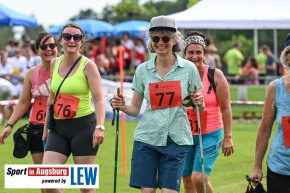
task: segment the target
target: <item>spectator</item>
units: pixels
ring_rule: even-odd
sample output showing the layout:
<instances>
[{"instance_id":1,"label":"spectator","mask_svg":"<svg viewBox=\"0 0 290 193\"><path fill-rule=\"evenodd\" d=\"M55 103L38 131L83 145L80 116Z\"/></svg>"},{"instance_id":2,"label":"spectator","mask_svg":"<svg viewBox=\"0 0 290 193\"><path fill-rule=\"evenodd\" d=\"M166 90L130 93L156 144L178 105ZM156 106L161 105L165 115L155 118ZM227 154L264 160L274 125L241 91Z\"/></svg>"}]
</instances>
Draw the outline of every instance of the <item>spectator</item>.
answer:
<instances>
[{"instance_id":1,"label":"spectator","mask_svg":"<svg viewBox=\"0 0 290 193\"><path fill-rule=\"evenodd\" d=\"M8 52L4 50L2 50L1 52L0 50L0 55L1 59L0 57L1 62L0 69L0 78L3 78L9 81L11 80L11 76L13 75L13 70L12 66L8 63Z\"/></svg>"},{"instance_id":2,"label":"spectator","mask_svg":"<svg viewBox=\"0 0 290 193\"><path fill-rule=\"evenodd\" d=\"M118 37L117 39L116 37L114 45L111 47L110 52L109 58L110 64L109 74L112 75L119 75L120 71L120 55L122 51L123 53L125 49L124 47L121 43L121 41ZM125 65L125 60L123 60L123 65Z\"/></svg>"},{"instance_id":3,"label":"spectator","mask_svg":"<svg viewBox=\"0 0 290 193\"><path fill-rule=\"evenodd\" d=\"M7 80L3 78L0 78L0 100L7 100L11 97L11 93L13 88L13 86L10 81ZM0 124L4 126L5 120L8 116L7 108L3 105L0 105L0 118L1 116ZM0 143L1 145L1 141Z\"/></svg>"},{"instance_id":4,"label":"spectator","mask_svg":"<svg viewBox=\"0 0 290 193\"><path fill-rule=\"evenodd\" d=\"M12 38L11 37L8 41L7 46L6 44L5 50L7 51L8 55L9 58L15 56L15 49L19 46L19 42L15 40Z\"/></svg>"},{"instance_id":5,"label":"spectator","mask_svg":"<svg viewBox=\"0 0 290 193\"><path fill-rule=\"evenodd\" d=\"M16 85L17 84L18 84L20 80L19 79L20 74L22 74L26 72L28 70L27 65L28 63L27 58L24 57L21 51L21 49L22 48L19 47L15 48L15 56L8 59L8 63L12 66L13 70L13 75L11 79L12 84Z\"/></svg>"},{"instance_id":6,"label":"spectator","mask_svg":"<svg viewBox=\"0 0 290 193\"><path fill-rule=\"evenodd\" d=\"M262 47L262 51L267 57L266 64L265 62L266 74L264 75L269 76L276 76L276 72L277 66L275 58L271 51L269 46L267 45L263 45Z\"/></svg>"},{"instance_id":7,"label":"spectator","mask_svg":"<svg viewBox=\"0 0 290 193\"><path fill-rule=\"evenodd\" d=\"M129 72L129 71L133 65L134 58L133 60L132 56L133 57L132 53L133 55L134 46L135 48L134 42L131 38L129 34L129 33L125 32L127 33L123 33L121 39L121 43L124 47L124 58L125 62L124 69L127 71L125 72Z\"/></svg>"},{"instance_id":8,"label":"spectator","mask_svg":"<svg viewBox=\"0 0 290 193\"><path fill-rule=\"evenodd\" d=\"M134 61L134 69L131 70L132 75L133 74L135 70L141 63L145 62L146 59L147 61L147 51L145 47L144 42L142 38L138 38L137 37L136 42L133 53L134 53L134 57L133 55Z\"/></svg>"},{"instance_id":9,"label":"spectator","mask_svg":"<svg viewBox=\"0 0 290 193\"><path fill-rule=\"evenodd\" d=\"M239 73L241 71L242 67L242 62L244 61L244 57L242 53L241 54L242 44L241 42L236 42L233 47L234 48L229 49L225 54L223 58L224 63L227 65L227 76L229 76L233 77ZM235 83L233 80L232 83Z\"/></svg>"},{"instance_id":10,"label":"spectator","mask_svg":"<svg viewBox=\"0 0 290 193\"><path fill-rule=\"evenodd\" d=\"M221 69L222 66L220 57L217 53L217 49L215 45L213 44L211 44L207 46L207 52L205 62L206 65Z\"/></svg>"},{"instance_id":11,"label":"spectator","mask_svg":"<svg viewBox=\"0 0 290 193\"><path fill-rule=\"evenodd\" d=\"M266 68L267 55L264 54L262 50L262 47L261 47L259 52L256 57L257 63L258 61L259 71L259 76L265 76Z\"/></svg>"},{"instance_id":12,"label":"spectator","mask_svg":"<svg viewBox=\"0 0 290 193\"><path fill-rule=\"evenodd\" d=\"M106 75L108 75L107 70L109 68L110 62L105 56L104 54L99 54L101 55L98 55L96 63L97 67L98 65L98 69L99 71L101 76Z\"/></svg>"},{"instance_id":13,"label":"spectator","mask_svg":"<svg viewBox=\"0 0 290 193\"><path fill-rule=\"evenodd\" d=\"M238 83L243 83L243 82L247 85L259 85L259 78L258 63L255 57L250 57L247 62L245 66L242 68L242 72L239 74L235 76L235 81Z\"/></svg>"}]
</instances>

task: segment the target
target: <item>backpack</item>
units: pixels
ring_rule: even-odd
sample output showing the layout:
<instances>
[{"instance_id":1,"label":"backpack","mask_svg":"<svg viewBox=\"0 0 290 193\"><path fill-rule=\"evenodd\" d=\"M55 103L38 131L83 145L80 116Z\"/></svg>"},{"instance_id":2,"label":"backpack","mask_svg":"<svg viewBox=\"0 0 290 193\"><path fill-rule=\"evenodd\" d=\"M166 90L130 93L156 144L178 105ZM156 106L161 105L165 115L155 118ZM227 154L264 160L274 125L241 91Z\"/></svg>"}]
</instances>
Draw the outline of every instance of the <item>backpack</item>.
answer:
<instances>
[{"instance_id":1,"label":"backpack","mask_svg":"<svg viewBox=\"0 0 290 193\"><path fill-rule=\"evenodd\" d=\"M207 94L210 94L212 89L214 89L215 93L216 91L216 86L214 80L215 67L209 66L208 73L208 79L210 83L210 85L208 89Z\"/></svg>"}]
</instances>

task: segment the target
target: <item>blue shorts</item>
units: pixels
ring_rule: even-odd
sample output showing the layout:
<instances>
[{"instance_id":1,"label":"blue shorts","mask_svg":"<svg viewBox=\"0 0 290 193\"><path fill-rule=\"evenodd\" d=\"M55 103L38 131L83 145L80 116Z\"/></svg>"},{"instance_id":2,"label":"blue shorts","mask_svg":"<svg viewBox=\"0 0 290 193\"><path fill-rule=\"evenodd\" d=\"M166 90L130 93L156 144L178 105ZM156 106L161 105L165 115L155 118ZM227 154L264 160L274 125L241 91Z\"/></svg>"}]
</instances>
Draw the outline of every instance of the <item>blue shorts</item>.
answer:
<instances>
[{"instance_id":1,"label":"blue shorts","mask_svg":"<svg viewBox=\"0 0 290 193\"><path fill-rule=\"evenodd\" d=\"M142 188L140 187L149 188L165 188L177 191L179 192L182 174L185 158L187 153L188 147L187 145L181 146L176 144L172 139L168 138L167 142L167 146L154 146L138 141L134 141L134 145L132 155L131 167L130 186L136 188Z\"/></svg>"},{"instance_id":2,"label":"blue shorts","mask_svg":"<svg viewBox=\"0 0 290 193\"><path fill-rule=\"evenodd\" d=\"M203 148L204 160L205 173L209 176L212 170L220 151L222 138L222 133L223 129L220 129L207 134L202 135L202 144ZM194 172L202 172L202 166L201 164L200 153L199 136L197 136L199 135L193 136L194 145L189 146L188 152L187 154L183 172L183 176L189 176Z\"/></svg>"}]
</instances>

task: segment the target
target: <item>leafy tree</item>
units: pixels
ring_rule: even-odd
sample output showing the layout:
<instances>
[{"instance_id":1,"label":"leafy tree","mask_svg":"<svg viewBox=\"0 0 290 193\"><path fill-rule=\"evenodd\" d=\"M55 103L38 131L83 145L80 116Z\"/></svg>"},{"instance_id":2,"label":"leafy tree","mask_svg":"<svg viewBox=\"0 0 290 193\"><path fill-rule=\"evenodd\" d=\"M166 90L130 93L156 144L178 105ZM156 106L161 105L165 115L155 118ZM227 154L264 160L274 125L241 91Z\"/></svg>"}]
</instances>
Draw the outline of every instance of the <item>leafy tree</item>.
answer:
<instances>
[{"instance_id":1,"label":"leafy tree","mask_svg":"<svg viewBox=\"0 0 290 193\"><path fill-rule=\"evenodd\" d=\"M188 0L188 6L186 7L190 7L194 5L201 0Z\"/></svg>"},{"instance_id":2,"label":"leafy tree","mask_svg":"<svg viewBox=\"0 0 290 193\"><path fill-rule=\"evenodd\" d=\"M254 54L253 46L254 44L253 39L249 38L251 39L248 38L244 35L235 35L235 34L231 36L231 38L225 41L221 42L219 54L220 53L222 57L228 49L232 48L235 43L236 42L238 41L242 43L243 45L241 52L242 52L245 58L245 60L243 64L245 64L247 59L248 58Z\"/></svg>"},{"instance_id":3,"label":"leafy tree","mask_svg":"<svg viewBox=\"0 0 290 193\"><path fill-rule=\"evenodd\" d=\"M98 14L96 13L91 9L86 9L88 10L81 10L79 14L69 19L71 20L86 19L98 19Z\"/></svg>"},{"instance_id":4,"label":"leafy tree","mask_svg":"<svg viewBox=\"0 0 290 193\"><path fill-rule=\"evenodd\" d=\"M8 42L8 40L10 40L13 35L14 35L11 27L1 27L0 30L0 37L1 35L0 42L0 48L1 50L4 49Z\"/></svg>"}]
</instances>

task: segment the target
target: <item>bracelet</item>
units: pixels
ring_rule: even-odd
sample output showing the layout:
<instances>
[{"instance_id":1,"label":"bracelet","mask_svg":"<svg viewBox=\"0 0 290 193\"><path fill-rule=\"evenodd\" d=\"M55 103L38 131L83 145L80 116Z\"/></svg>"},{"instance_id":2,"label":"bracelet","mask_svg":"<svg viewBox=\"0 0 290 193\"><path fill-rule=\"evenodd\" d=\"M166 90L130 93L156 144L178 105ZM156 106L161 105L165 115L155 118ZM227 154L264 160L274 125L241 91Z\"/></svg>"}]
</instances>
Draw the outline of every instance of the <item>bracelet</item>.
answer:
<instances>
[{"instance_id":1,"label":"bracelet","mask_svg":"<svg viewBox=\"0 0 290 193\"><path fill-rule=\"evenodd\" d=\"M13 128L14 125L9 123L6 123L5 127L9 127L8 126L12 128Z\"/></svg>"}]
</instances>

